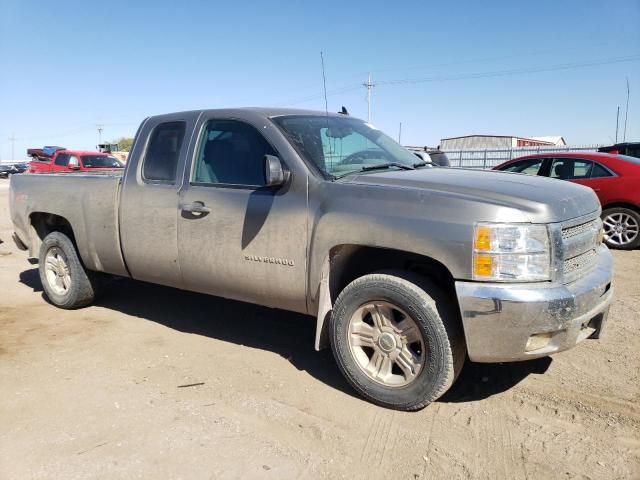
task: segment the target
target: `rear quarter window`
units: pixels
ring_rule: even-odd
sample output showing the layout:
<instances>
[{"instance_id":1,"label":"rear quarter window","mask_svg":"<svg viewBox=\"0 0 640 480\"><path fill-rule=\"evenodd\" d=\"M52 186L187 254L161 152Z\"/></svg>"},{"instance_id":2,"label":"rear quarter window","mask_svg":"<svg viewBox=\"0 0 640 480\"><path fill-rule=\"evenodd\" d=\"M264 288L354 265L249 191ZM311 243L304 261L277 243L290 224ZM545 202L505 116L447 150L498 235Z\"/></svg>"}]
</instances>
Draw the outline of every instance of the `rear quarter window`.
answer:
<instances>
[{"instance_id":1,"label":"rear quarter window","mask_svg":"<svg viewBox=\"0 0 640 480\"><path fill-rule=\"evenodd\" d=\"M184 121L176 121L158 124L152 132L145 154L143 162L142 176L145 181L168 183L175 183L176 172L184 137L186 125Z\"/></svg>"}]
</instances>

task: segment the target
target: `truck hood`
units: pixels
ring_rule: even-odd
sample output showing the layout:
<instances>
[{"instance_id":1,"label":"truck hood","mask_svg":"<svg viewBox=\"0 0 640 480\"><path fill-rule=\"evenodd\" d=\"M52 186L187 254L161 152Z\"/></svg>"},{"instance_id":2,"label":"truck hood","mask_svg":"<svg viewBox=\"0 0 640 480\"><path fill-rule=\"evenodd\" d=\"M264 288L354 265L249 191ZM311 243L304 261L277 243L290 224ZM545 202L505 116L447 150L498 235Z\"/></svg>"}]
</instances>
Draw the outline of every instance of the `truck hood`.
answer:
<instances>
[{"instance_id":1,"label":"truck hood","mask_svg":"<svg viewBox=\"0 0 640 480\"><path fill-rule=\"evenodd\" d=\"M502 172L452 168L425 168L409 171L389 170L345 177L343 181L353 184L420 190L424 193L443 196L462 197L484 203L493 204L501 210L514 209L523 213L530 222L537 223L559 222L596 212L600 207L599 201L592 189L567 181L527 175Z\"/></svg>"}]
</instances>

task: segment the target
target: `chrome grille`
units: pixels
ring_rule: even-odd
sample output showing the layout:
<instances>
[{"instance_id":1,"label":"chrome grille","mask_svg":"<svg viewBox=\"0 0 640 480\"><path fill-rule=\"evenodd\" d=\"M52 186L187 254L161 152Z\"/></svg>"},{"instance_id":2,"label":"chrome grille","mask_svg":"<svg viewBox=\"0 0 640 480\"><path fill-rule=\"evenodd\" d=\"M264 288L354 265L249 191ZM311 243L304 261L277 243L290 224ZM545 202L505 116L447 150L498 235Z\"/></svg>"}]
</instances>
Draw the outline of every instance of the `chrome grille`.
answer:
<instances>
[{"instance_id":1,"label":"chrome grille","mask_svg":"<svg viewBox=\"0 0 640 480\"><path fill-rule=\"evenodd\" d=\"M563 271L564 275L570 275L576 272L583 271L591 266L595 265L596 261L597 254L595 249L593 249L588 251L569 259L565 260L563 266Z\"/></svg>"},{"instance_id":2,"label":"chrome grille","mask_svg":"<svg viewBox=\"0 0 640 480\"><path fill-rule=\"evenodd\" d=\"M563 223L556 231L556 243L558 247L556 259L556 268L563 283L570 283L579 279L594 269L598 262L598 233L602 225L600 218L595 214L588 217L578 218Z\"/></svg>"},{"instance_id":3,"label":"chrome grille","mask_svg":"<svg viewBox=\"0 0 640 480\"><path fill-rule=\"evenodd\" d=\"M584 223L570 227L562 228L562 239L565 240L582 234L592 229L596 228L596 219Z\"/></svg>"}]
</instances>

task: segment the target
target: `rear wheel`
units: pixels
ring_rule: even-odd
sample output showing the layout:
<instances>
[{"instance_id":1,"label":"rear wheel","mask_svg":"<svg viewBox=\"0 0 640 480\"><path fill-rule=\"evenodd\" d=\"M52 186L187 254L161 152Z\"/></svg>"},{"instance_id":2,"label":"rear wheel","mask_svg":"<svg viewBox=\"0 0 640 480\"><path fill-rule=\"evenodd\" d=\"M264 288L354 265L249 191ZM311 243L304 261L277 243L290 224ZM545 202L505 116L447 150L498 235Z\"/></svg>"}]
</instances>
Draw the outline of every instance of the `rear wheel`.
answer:
<instances>
[{"instance_id":1,"label":"rear wheel","mask_svg":"<svg viewBox=\"0 0 640 480\"><path fill-rule=\"evenodd\" d=\"M61 308L70 309L80 308L91 304L95 298L99 288L100 278L98 273L86 270L79 259L74 244L63 232L53 232L46 236L41 245L39 259L39 275L46 295L53 304Z\"/></svg>"},{"instance_id":2,"label":"rear wheel","mask_svg":"<svg viewBox=\"0 0 640 480\"><path fill-rule=\"evenodd\" d=\"M603 211L602 216L604 231L604 238L605 242L610 248L621 249L633 249L640 246L640 213L628 208L620 207L614 207Z\"/></svg>"},{"instance_id":3,"label":"rear wheel","mask_svg":"<svg viewBox=\"0 0 640 480\"><path fill-rule=\"evenodd\" d=\"M362 396L376 404L400 410L418 410L443 395L454 382L465 360L464 342L453 303L440 289L426 279L403 272L386 272L363 276L348 285L338 297L331 319L332 349L339 367L347 380Z\"/></svg>"}]
</instances>

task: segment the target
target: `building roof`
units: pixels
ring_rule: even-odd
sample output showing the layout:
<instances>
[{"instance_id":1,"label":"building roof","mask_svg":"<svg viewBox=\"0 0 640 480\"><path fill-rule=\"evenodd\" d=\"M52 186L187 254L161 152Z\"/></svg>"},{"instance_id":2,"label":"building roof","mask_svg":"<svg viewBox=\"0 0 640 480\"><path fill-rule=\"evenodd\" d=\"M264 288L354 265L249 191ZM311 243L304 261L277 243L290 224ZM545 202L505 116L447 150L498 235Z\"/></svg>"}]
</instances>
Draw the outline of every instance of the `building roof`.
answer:
<instances>
[{"instance_id":1,"label":"building roof","mask_svg":"<svg viewBox=\"0 0 640 480\"><path fill-rule=\"evenodd\" d=\"M548 142L552 143L556 145L566 145L566 142L562 136L534 136L536 137L531 137L532 139L542 141Z\"/></svg>"},{"instance_id":2,"label":"building roof","mask_svg":"<svg viewBox=\"0 0 640 480\"><path fill-rule=\"evenodd\" d=\"M547 142L556 144L556 140L561 140L564 142L563 136L532 137L526 137L514 135L498 135L476 134L471 135L466 135L453 137L443 138L440 140L452 140L457 139L478 137L499 138L515 138L525 140L538 141L543 142Z\"/></svg>"}]
</instances>

